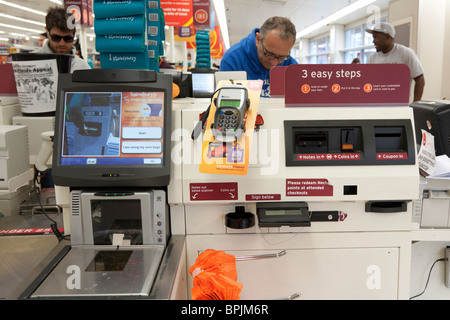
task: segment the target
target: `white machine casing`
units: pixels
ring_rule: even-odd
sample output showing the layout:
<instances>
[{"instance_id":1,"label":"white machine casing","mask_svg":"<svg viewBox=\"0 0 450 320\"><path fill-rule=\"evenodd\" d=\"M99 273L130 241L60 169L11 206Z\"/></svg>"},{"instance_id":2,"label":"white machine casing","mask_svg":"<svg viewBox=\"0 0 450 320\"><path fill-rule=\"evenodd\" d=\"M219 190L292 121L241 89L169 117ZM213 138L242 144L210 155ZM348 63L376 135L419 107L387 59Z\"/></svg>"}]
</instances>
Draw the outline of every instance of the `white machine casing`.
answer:
<instances>
[{"instance_id":1,"label":"white machine casing","mask_svg":"<svg viewBox=\"0 0 450 320\"><path fill-rule=\"evenodd\" d=\"M15 94L10 96L0 96L0 124L3 125L9 125L13 124L12 122L12 118L16 116L20 116L21 114L21 109L18 98Z\"/></svg>"},{"instance_id":2,"label":"white machine casing","mask_svg":"<svg viewBox=\"0 0 450 320\"><path fill-rule=\"evenodd\" d=\"M417 163L409 165L336 166L331 165L286 167L283 121L296 119L307 120L316 120L405 119L412 122L413 116L412 111L407 107L315 108L285 108L283 99L261 99L258 112L263 116L264 124L260 130L254 133L248 172L246 176L205 174L199 172L199 164L201 153L201 135L196 141L192 141L189 136L201 112L205 110L209 103L209 99L197 99L197 101L187 99L180 102L174 100L174 121L181 122L181 127L174 123L174 128L183 128L182 131L174 132L173 137L172 161L173 165L171 186L175 191L169 193L169 204L184 204L186 208L186 231L196 233L228 233L222 219L224 213L229 212L236 205L246 205L248 210L256 214L254 203L267 200L258 198L258 195L279 195L279 202L294 202L303 201L308 203L310 210L341 210L347 214L345 220L337 223L313 224L301 231L366 231L389 230L410 230L412 203L408 202L408 212L390 213L366 213L364 209L367 201L384 201L395 200L410 201L419 198L419 177ZM238 183L238 194L235 200L217 201L193 201L190 197L190 183L226 182ZM298 179L326 179L333 188L333 196L319 197L298 197L286 196L286 179ZM222 208L219 220L211 210L190 210L190 206L212 206L216 209ZM342 191L346 185L357 186L357 195L344 195ZM265 232L269 231L256 228L253 232ZM254 202L247 199L254 197ZM197 222L202 220L202 226Z\"/></svg>"},{"instance_id":3,"label":"white machine casing","mask_svg":"<svg viewBox=\"0 0 450 320\"><path fill-rule=\"evenodd\" d=\"M34 165L37 157L40 151L43 140L41 136L41 133L49 131L53 131L55 128L55 117L51 116L47 117L41 117L19 116L14 116L12 120L13 125L23 125L28 128L29 146L29 163ZM51 157L47 163L51 166Z\"/></svg>"},{"instance_id":4,"label":"white machine casing","mask_svg":"<svg viewBox=\"0 0 450 320\"><path fill-rule=\"evenodd\" d=\"M419 173L415 152L411 163L406 165L354 165L286 166L284 120L318 121L365 120L387 121L400 119L411 124L413 137L414 133L413 113L409 107L380 106L360 107L315 107L292 108L286 107L282 98L260 99L258 111L265 123L253 135L248 171L245 176L233 175L207 174L199 172L202 143L202 134L195 142L191 138L191 133L201 114L209 105L210 99L189 99L174 100L172 123L172 157L171 180L168 191L168 199L171 210L171 222L172 234L186 234L187 267L193 265L199 253L207 249L222 250L236 256L243 256L278 252L285 249L287 254L280 258L237 262L238 282L243 283L240 299L283 299L298 291L304 299L404 299L409 297L409 286L410 242L406 231L411 230L412 200L419 199ZM306 202L310 211L339 211L339 221L312 221L310 227L259 227L256 209L258 203L288 203ZM331 196L287 196L287 179L326 179L333 192ZM190 184L231 183L237 186L234 199L197 201L192 197ZM243 230L226 227L226 214L235 211L236 206L245 206L245 211L255 214L255 225ZM401 201L406 206L400 212L365 212L368 201ZM357 186L356 194L343 194L344 186Z\"/></svg>"},{"instance_id":5,"label":"white machine casing","mask_svg":"<svg viewBox=\"0 0 450 320\"><path fill-rule=\"evenodd\" d=\"M0 189L10 190L14 191L23 185L28 183L33 177L32 169L30 168L28 146L28 138L27 127L15 125L0 125Z\"/></svg>"},{"instance_id":6,"label":"white machine casing","mask_svg":"<svg viewBox=\"0 0 450 320\"><path fill-rule=\"evenodd\" d=\"M448 179L435 179L431 177L421 177L421 201L417 201L417 211L415 211L415 221L424 229L446 229L450 228L450 187Z\"/></svg>"}]
</instances>

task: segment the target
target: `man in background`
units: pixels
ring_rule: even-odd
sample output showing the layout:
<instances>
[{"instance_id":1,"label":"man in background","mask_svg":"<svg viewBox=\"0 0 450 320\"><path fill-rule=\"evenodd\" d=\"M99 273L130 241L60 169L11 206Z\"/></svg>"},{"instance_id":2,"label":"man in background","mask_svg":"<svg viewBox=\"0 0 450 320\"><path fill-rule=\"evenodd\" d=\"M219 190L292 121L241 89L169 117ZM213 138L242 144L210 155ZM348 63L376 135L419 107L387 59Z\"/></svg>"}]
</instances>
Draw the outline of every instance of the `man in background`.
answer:
<instances>
[{"instance_id":1,"label":"man in background","mask_svg":"<svg viewBox=\"0 0 450 320\"><path fill-rule=\"evenodd\" d=\"M76 28L69 29L68 25L68 21L74 21L72 17L72 13L67 13L66 9L62 7L52 7L48 9L45 21L46 25L45 29L48 37L47 41L44 40L42 47L32 52L41 53L70 54L74 56L71 61L71 68L70 72L81 69L91 69L88 63L76 55L76 48L74 48Z\"/></svg>"},{"instance_id":2,"label":"man in background","mask_svg":"<svg viewBox=\"0 0 450 320\"><path fill-rule=\"evenodd\" d=\"M375 24L374 28L365 30L373 35L373 43L377 51L368 58L368 63L381 64L404 64L409 67L411 79L415 81L414 92L414 101L421 100L423 94L425 83L424 72L421 63L413 50L403 45L395 43L395 29L391 24L384 22Z\"/></svg>"},{"instance_id":3,"label":"man in background","mask_svg":"<svg viewBox=\"0 0 450 320\"><path fill-rule=\"evenodd\" d=\"M47 34L48 33L44 32L39 35L38 44L39 47L42 47L44 42L47 38Z\"/></svg>"},{"instance_id":4,"label":"man in background","mask_svg":"<svg viewBox=\"0 0 450 320\"><path fill-rule=\"evenodd\" d=\"M263 85L261 93L261 97L270 97L270 70L276 66L287 66L293 64L298 64L296 60L290 56L290 52L296 40L296 30L294 25L288 18L280 17L271 17L265 21L261 28L256 28L245 38L238 43L233 45L224 55L221 62L219 71L246 71L247 75L247 80L263 80Z\"/></svg>"}]
</instances>

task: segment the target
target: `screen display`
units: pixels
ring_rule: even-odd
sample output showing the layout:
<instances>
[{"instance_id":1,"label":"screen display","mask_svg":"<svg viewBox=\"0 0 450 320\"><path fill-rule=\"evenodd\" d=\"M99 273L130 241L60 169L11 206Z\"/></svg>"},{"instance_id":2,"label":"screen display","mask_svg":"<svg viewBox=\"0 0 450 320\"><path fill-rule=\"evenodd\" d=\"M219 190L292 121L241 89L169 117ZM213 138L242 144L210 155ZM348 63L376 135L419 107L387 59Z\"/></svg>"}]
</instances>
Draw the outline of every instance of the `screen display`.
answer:
<instances>
[{"instance_id":1,"label":"screen display","mask_svg":"<svg viewBox=\"0 0 450 320\"><path fill-rule=\"evenodd\" d=\"M239 100L221 100L220 107L227 106L239 108L241 104L241 101Z\"/></svg>"},{"instance_id":2,"label":"screen display","mask_svg":"<svg viewBox=\"0 0 450 320\"><path fill-rule=\"evenodd\" d=\"M266 208L265 213L268 216L279 216L294 215L292 216L302 215L302 211L300 209L296 210L267 210Z\"/></svg>"},{"instance_id":3,"label":"screen display","mask_svg":"<svg viewBox=\"0 0 450 320\"><path fill-rule=\"evenodd\" d=\"M100 165L144 165L155 166L163 164L164 118L164 92L158 91L154 92L66 92L64 99L64 119L63 132L64 136L61 153L60 164L65 165L93 166Z\"/></svg>"},{"instance_id":4,"label":"screen display","mask_svg":"<svg viewBox=\"0 0 450 320\"><path fill-rule=\"evenodd\" d=\"M214 93L215 87L215 82L214 73L192 73L192 78L193 92L196 93Z\"/></svg>"}]
</instances>

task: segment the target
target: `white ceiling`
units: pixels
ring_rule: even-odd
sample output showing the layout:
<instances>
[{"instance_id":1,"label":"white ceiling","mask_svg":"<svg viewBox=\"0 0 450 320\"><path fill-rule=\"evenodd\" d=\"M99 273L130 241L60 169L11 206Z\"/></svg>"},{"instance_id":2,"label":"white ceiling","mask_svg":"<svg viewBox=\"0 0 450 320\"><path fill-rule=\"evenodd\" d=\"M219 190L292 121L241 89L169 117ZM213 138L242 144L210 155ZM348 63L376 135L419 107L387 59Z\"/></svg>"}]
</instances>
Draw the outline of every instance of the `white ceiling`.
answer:
<instances>
[{"instance_id":1,"label":"white ceiling","mask_svg":"<svg viewBox=\"0 0 450 320\"><path fill-rule=\"evenodd\" d=\"M272 16L282 16L290 18L295 25L298 32L327 17L339 10L358 0L224 0L229 28L230 43L233 44L237 42L242 38L249 34L252 29L256 27L260 27L266 19ZM366 7L348 17L338 22L343 24L360 19L368 15ZM377 5L382 10L388 9L389 0L377 0L371 5Z\"/></svg>"},{"instance_id":2,"label":"white ceiling","mask_svg":"<svg viewBox=\"0 0 450 320\"><path fill-rule=\"evenodd\" d=\"M267 18L275 15L289 17L295 24L298 32L330 15L357 0L224 0L228 24L230 43L233 44L237 42L242 38L248 35L253 28L260 27ZM13 32L30 35L34 32L21 30L17 28L11 28L1 25L6 24L28 28L43 32L45 13L48 7L55 4L48 0L6 0L6 1L31 8L42 12L42 14L28 12L5 5L4 1L0 0L0 31L7 33ZM43 25L38 25L11 19L4 16L2 14L28 19ZM365 9L351 15L350 20L356 20L368 15ZM374 3L379 6L382 10L386 9L390 0L378 0ZM6 34L0 34L3 38Z\"/></svg>"}]
</instances>

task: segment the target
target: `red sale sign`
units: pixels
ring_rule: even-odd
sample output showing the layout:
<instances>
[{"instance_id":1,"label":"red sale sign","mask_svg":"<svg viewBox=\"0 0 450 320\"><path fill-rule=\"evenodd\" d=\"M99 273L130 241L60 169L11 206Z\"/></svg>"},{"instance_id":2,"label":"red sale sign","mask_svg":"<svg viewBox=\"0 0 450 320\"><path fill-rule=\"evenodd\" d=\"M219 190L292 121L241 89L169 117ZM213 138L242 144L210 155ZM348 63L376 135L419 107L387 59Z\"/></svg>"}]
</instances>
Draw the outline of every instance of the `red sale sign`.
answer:
<instances>
[{"instance_id":1,"label":"red sale sign","mask_svg":"<svg viewBox=\"0 0 450 320\"><path fill-rule=\"evenodd\" d=\"M168 26L174 26L178 27L187 26L191 25L193 20L193 5L192 0L161 0L160 5L163 10L164 14L165 24Z\"/></svg>"},{"instance_id":2,"label":"red sale sign","mask_svg":"<svg viewBox=\"0 0 450 320\"><path fill-rule=\"evenodd\" d=\"M285 100L286 106L308 106L312 105L337 106L378 105L392 106L409 105L410 71L406 65L398 64L356 64L342 65L338 64L316 65L299 65L288 66L285 71Z\"/></svg>"}]
</instances>

